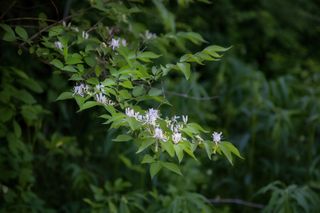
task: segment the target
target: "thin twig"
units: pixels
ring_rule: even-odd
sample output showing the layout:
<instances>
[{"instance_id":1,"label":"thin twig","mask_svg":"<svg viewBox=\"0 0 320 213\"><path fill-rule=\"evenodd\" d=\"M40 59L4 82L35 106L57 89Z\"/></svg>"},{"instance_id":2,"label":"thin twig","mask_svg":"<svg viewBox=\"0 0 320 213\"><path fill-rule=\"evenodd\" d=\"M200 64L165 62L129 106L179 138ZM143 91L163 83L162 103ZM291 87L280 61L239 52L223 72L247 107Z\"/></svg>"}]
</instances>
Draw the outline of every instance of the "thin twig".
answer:
<instances>
[{"instance_id":1,"label":"thin twig","mask_svg":"<svg viewBox=\"0 0 320 213\"><path fill-rule=\"evenodd\" d=\"M51 22L55 23L58 21L51 19L40 18L30 17L22 17L18 18L13 18L2 20L6 22L11 21L16 21L27 20L42 21Z\"/></svg>"},{"instance_id":2,"label":"thin twig","mask_svg":"<svg viewBox=\"0 0 320 213\"><path fill-rule=\"evenodd\" d=\"M214 199L208 199L208 201L212 204L232 204L241 205L249 207L261 209L265 207L264 205L257 203L255 203L243 200L236 198L224 198L226 199L220 198L216 198Z\"/></svg>"},{"instance_id":3,"label":"thin twig","mask_svg":"<svg viewBox=\"0 0 320 213\"><path fill-rule=\"evenodd\" d=\"M16 1L13 1L4 13L1 15L0 20L4 18L4 17L9 11L16 3Z\"/></svg>"},{"instance_id":4,"label":"thin twig","mask_svg":"<svg viewBox=\"0 0 320 213\"><path fill-rule=\"evenodd\" d=\"M58 9L53 0L50 0L51 3L55 9L55 11L58 18L60 14L59 13Z\"/></svg>"},{"instance_id":5,"label":"thin twig","mask_svg":"<svg viewBox=\"0 0 320 213\"><path fill-rule=\"evenodd\" d=\"M66 20L71 18L71 16L67 16L69 17L66 17L62 19L61 20L54 23L43 28L39 31L30 37L29 40L30 41L34 40L36 38L41 35L41 33L45 32L46 31L52 27L59 23L61 23ZM20 45L21 46L23 46L27 43L25 42Z\"/></svg>"}]
</instances>

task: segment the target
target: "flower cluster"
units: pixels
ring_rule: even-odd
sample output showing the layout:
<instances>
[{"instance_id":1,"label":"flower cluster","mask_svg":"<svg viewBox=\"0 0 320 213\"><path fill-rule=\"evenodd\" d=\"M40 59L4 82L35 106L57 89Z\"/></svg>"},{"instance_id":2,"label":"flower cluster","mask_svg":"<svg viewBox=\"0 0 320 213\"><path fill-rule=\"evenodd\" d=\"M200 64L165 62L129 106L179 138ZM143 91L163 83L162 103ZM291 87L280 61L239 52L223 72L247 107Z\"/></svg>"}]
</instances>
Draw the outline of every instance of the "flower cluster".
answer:
<instances>
[{"instance_id":1,"label":"flower cluster","mask_svg":"<svg viewBox=\"0 0 320 213\"><path fill-rule=\"evenodd\" d=\"M165 120L167 127L170 131L166 132L162 129L161 129L159 124L157 123L158 119L162 119L159 114L159 111L152 108L148 109L148 110L145 114L141 114L133 109L131 108L125 108L125 114L129 117L134 118L138 121L143 123L144 125L148 125L154 138L161 141L167 142L170 137L172 141L175 145L184 140L187 140L183 136L181 131L188 122L188 116L186 115L178 116L174 116L170 119L166 118ZM217 144L221 142L222 136L222 132L213 132L212 137L213 142ZM195 135L196 139L202 143L203 140L200 135Z\"/></svg>"},{"instance_id":2,"label":"flower cluster","mask_svg":"<svg viewBox=\"0 0 320 213\"><path fill-rule=\"evenodd\" d=\"M64 27L69 28L73 31L78 32L79 32L79 28L75 26L72 26L70 21L68 24L64 21L62 23Z\"/></svg>"},{"instance_id":3,"label":"flower cluster","mask_svg":"<svg viewBox=\"0 0 320 213\"><path fill-rule=\"evenodd\" d=\"M144 124L148 124L155 127L155 126L159 126L156 124L156 120L159 118L160 118L158 110L151 108L147 111L145 115L140 114L139 112L135 112L134 110L130 108L126 108L125 111L125 112L128 117L132 117L139 121L139 122L143 122Z\"/></svg>"},{"instance_id":4,"label":"flower cluster","mask_svg":"<svg viewBox=\"0 0 320 213\"><path fill-rule=\"evenodd\" d=\"M87 95L94 96L94 99L98 102L105 105L115 105L115 102L114 102L108 98L105 94L104 87L101 83L97 85L93 88L86 84L82 83L73 87L73 95L78 95L82 97L84 97Z\"/></svg>"},{"instance_id":5,"label":"flower cluster","mask_svg":"<svg viewBox=\"0 0 320 213\"><path fill-rule=\"evenodd\" d=\"M143 115L138 112L136 112L132 109L131 108L127 108L126 107L125 112L128 117L130 117L134 118L140 122L141 122L150 126L152 130L154 138L162 141L165 142L169 139L166 135L171 135L172 142L176 144L183 140L181 129L182 129L184 124L187 124L188 116L182 116L183 121L183 125L177 120L181 117L179 116L173 116L171 120L167 119L165 120L167 124L167 127L172 131L170 132L165 132L161 129L159 124L157 122L158 119L161 119L159 113L159 111L152 108L148 109L148 111Z\"/></svg>"},{"instance_id":6,"label":"flower cluster","mask_svg":"<svg viewBox=\"0 0 320 213\"><path fill-rule=\"evenodd\" d=\"M179 122L180 116L176 116L176 115L169 119L168 118L166 119L167 127L173 132L172 137L172 141L176 144L180 142L183 138L182 137L181 130L183 127L183 126L187 124L188 120L188 116L183 115L182 118L183 123Z\"/></svg>"},{"instance_id":7,"label":"flower cluster","mask_svg":"<svg viewBox=\"0 0 320 213\"><path fill-rule=\"evenodd\" d=\"M80 84L76 86L74 86L73 91L74 92L73 95L78 95L82 97L83 97L87 94L89 90L89 86L83 83Z\"/></svg>"}]
</instances>

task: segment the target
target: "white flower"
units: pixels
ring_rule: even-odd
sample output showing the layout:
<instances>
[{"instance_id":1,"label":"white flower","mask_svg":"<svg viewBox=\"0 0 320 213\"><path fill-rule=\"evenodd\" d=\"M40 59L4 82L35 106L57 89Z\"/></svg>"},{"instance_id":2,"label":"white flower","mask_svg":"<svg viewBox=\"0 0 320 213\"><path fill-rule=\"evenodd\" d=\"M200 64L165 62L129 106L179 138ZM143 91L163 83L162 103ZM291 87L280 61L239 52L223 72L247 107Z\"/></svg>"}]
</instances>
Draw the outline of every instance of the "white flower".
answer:
<instances>
[{"instance_id":1,"label":"white flower","mask_svg":"<svg viewBox=\"0 0 320 213\"><path fill-rule=\"evenodd\" d=\"M129 117L135 117L135 111L134 110L130 108L126 108L125 110L125 114Z\"/></svg>"},{"instance_id":2,"label":"white flower","mask_svg":"<svg viewBox=\"0 0 320 213\"><path fill-rule=\"evenodd\" d=\"M159 117L158 110L156 110L152 108L150 108L144 118L145 118L145 122L147 123L155 126L156 125L156 121Z\"/></svg>"},{"instance_id":3,"label":"white flower","mask_svg":"<svg viewBox=\"0 0 320 213\"><path fill-rule=\"evenodd\" d=\"M89 38L89 34L87 32L83 31L82 32L82 36L84 39L88 39Z\"/></svg>"},{"instance_id":4,"label":"white flower","mask_svg":"<svg viewBox=\"0 0 320 213\"><path fill-rule=\"evenodd\" d=\"M216 144L220 142L222 138L222 132L217 133L219 132L213 132L212 136L213 140Z\"/></svg>"},{"instance_id":5,"label":"white flower","mask_svg":"<svg viewBox=\"0 0 320 213\"><path fill-rule=\"evenodd\" d=\"M171 119L173 123L177 123L179 118L180 118L180 116L176 116L176 115L171 118L173 119Z\"/></svg>"},{"instance_id":6,"label":"white flower","mask_svg":"<svg viewBox=\"0 0 320 213\"><path fill-rule=\"evenodd\" d=\"M182 136L180 132L174 132L172 136L172 139L175 144L179 143L180 140L181 142Z\"/></svg>"},{"instance_id":7,"label":"white flower","mask_svg":"<svg viewBox=\"0 0 320 213\"><path fill-rule=\"evenodd\" d=\"M109 100L103 93L99 93L95 95L95 98L97 102L108 105L115 105L115 103L111 100Z\"/></svg>"},{"instance_id":8,"label":"white flower","mask_svg":"<svg viewBox=\"0 0 320 213\"><path fill-rule=\"evenodd\" d=\"M154 133L153 137L160 140L165 141L166 141L166 137L165 137L161 128L157 127L156 127L154 131Z\"/></svg>"},{"instance_id":9,"label":"white flower","mask_svg":"<svg viewBox=\"0 0 320 213\"><path fill-rule=\"evenodd\" d=\"M184 116L183 114L182 119L185 125L186 123L187 125L188 119L188 115Z\"/></svg>"},{"instance_id":10,"label":"white flower","mask_svg":"<svg viewBox=\"0 0 320 213\"><path fill-rule=\"evenodd\" d=\"M102 91L104 87L104 84L103 86L100 82L97 86L96 84L96 88L98 91Z\"/></svg>"},{"instance_id":11,"label":"white flower","mask_svg":"<svg viewBox=\"0 0 320 213\"><path fill-rule=\"evenodd\" d=\"M63 46L61 42L59 41L55 41L54 44L56 48L62 50L63 48Z\"/></svg>"},{"instance_id":12,"label":"white flower","mask_svg":"<svg viewBox=\"0 0 320 213\"><path fill-rule=\"evenodd\" d=\"M74 95L79 95L83 97L84 96L85 96L89 89L89 87L85 84L81 83L80 85L74 86L73 90L74 92L73 96Z\"/></svg>"},{"instance_id":13,"label":"white flower","mask_svg":"<svg viewBox=\"0 0 320 213\"><path fill-rule=\"evenodd\" d=\"M104 94L100 93L96 94L95 97L96 101L103 104L107 104L108 102L107 98Z\"/></svg>"},{"instance_id":14,"label":"white flower","mask_svg":"<svg viewBox=\"0 0 320 213\"><path fill-rule=\"evenodd\" d=\"M76 32L79 32L79 28L77 27L73 27L72 25L71 30L72 30Z\"/></svg>"},{"instance_id":15,"label":"white flower","mask_svg":"<svg viewBox=\"0 0 320 213\"><path fill-rule=\"evenodd\" d=\"M155 38L158 36L154 33L152 33L147 30L147 32L146 30L144 36L146 40L150 40Z\"/></svg>"},{"instance_id":16,"label":"white flower","mask_svg":"<svg viewBox=\"0 0 320 213\"><path fill-rule=\"evenodd\" d=\"M119 48L120 44L120 39L115 39L113 37L110 43L110 47L114 50L117 48Z\"/></svg>"}]
</instances>

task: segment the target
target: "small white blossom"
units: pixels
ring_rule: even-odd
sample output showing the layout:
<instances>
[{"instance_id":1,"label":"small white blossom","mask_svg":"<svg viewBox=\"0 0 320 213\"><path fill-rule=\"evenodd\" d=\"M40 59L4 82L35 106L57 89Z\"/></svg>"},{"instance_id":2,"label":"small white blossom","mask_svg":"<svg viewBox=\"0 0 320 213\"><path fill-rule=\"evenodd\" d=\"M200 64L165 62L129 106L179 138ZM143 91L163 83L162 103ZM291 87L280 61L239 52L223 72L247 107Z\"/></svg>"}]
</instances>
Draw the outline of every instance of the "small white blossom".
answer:
<instances>
[{"instance_id":1,"label":"small white blossom","mask_svg":"<svg viewBox=\"0 0 320 213\"><path fill-rule=\"evenodd\" d=\"M150 108L145 116L145 122L147 123L155 126L156 125L156 121L159 117L159 115L158 110L156 110L152 108Z\"/></svg>"},{"instance_id":2,"label":"small white blossom","mask_svg":"<svg viewBox=\"0 0 320 213\"><path fill-rule=\"evenodd\" d=\"M216 144L220 142L222 138L222 132L217 133L219 132L213 132L212 136L213 140Z\"/></svg>"},{"instance_id":3,"label":"small white blossom","mask_svg":"<svg viewBox=\"0 0 320 213\"><path fill-rule=\"evenodd\" d=\"M103 91L104 85L103 86L100 82L97 86L96 84L96 89L99 91Z\"/></svg>"},{"instance_id":4,"label":"small white blossom","mask_svg":"<svg viewBox=\"0 0 320 213\"><path fill-rule=\"evenodd\" d=\"M82 36L84 39L88 39L89 38L89 34L87 32L83 31L82 32Z\"/></svg>"},{"instance_id":5,"label":"small white blossom","mask_svg":"<svg viewBox=\"0 0 320 213\"><path fill-rule=\"evenodd\" d=\"M113 37L110 43L110 47L114 50L117 48L119 48L120 44L120 39L115 39Z\"/></svg>"},{"instance_id":6,"label":"small white blossom","mask_svg":"<svg viewBox=\"0 0 320 213\"><path fill-rule=\"evenodd\" d=\"M188 119L188 115L184 116L183 114L182 119L185 125L186 123L187 125Z\"/></svg>"},{"instance_id":7,"label":"small white blossom","mask_svg":"<svg viewBox=\"0 0 320 213\"><path fill-rule=\"evenodd\" d=\"M179 132L174 132L172 136L172 139L175 144L179 143L181 141L182 137L181 133Z\"/></svg>"},{"instance_id":8,"label":"small white blossom","mask_svg":"<svg viewBox=\"0 0 320 213\"><path fill-rule=\"evenodd\" d=\"M105 104L107 103L107 98L104 94L100 93L96 94L95 97L96 101L100 103Z\"/></svg>"},{"instance_id":9,"label":"small white blossom","mask_svg":"<svg viewBox=\"0 0 320 213\"><path fill-rule=\"evenodd\" d=\"M160 140L165 141L166 141L166 137L165 137L161 128L157 127L156 127L154 131L154 133L153 137Z\"/></svg>"},{"instance_id":10,"label":"small white blossom","mask_svg":"<svg viewBox=\"0 0 320 213\"><path fill-rule=\"evenodd\" d=\"M74 95L79 95L83 97L85 96L89 89L89 87L85 84L81 83L80 85L74 86L73 90L74 92L73 96Z\"/></svg>"},{"instance_id":11,"label":"small white blossom","mask_svg":"<svg viewBox=\"0 0 320 213\"><path fill-rule=\"evenodd\" d=\"M125 114L129 117L135 117L135 111L134 110L130 108L126 108L125 110Z\"/></svg>"},{"instance_id":12,"label":"small white blossom","mask_svg":"<svg viewBox=\"0 0 320 213\"><path fill-rule=\"evenodd\" d=\"M157 37L158 36L154 33L152 33L147 30L147 32L146 30L144 36L146 40L151 40Z\"/></svg>"},{"instance_id":13,"label":"small white blossom","mask_svg":"<svg viewBox=\"0 0 320 213\"><path fill-rule=\"evenodd\" d=\"M111 100L108 99L104 94L100 93L99 93L95 95L95 98L97 102L107 105L115 105L115 103Z\"/></svg>"},{"instance_id":14,"label":"small white blossom","mask_svg":"<svg viewBox=\"0 0 320 213\"><path fill-rule=\"evenodd\" d=\"M71 30L72 30L76 32L79 32L79 28L77 27L73 27L72 25Z\"/></svg>"},{"instance_id":15,"label":"small white blossom","mask_svg":"<svg viewBox=\"0 0 320 213\"><path fill-rule=\"evenodd\" d=\"M145 120L144 116L139 114L139 112L135 113L135 115L136 120L137 120L141 122L143 122Z\"/></svg>"},{"instance_id":16,"label":"small white blossom","mask_svg":"<svg viewBox=\"0 0 320 213\"><path fill-rule=\"evenodd\" d=\"M63 46L61 42L59 41L55 41L54 44L56 48L62 50L63 48Z\"/></svg>"}]
</instances>

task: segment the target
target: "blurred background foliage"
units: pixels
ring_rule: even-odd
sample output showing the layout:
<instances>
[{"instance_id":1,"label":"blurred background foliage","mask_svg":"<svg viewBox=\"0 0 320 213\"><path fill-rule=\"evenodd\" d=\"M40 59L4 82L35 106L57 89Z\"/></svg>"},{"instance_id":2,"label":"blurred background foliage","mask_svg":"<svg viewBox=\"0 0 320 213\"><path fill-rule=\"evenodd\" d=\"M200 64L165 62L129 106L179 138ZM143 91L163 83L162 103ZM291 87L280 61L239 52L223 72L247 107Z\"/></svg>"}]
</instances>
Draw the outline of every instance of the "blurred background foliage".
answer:
<instances>
[{"instance_id":1,"label":"blurred background foliage","mask_svg":"<svg viewBox=\"0 0 320 213\"><path fill-rule=\"evenodd\" d=\"M156 0L139 5L141 1L122 1L128 5L134 2L150 15L147 20L137 14L136 18L152 32L161 33L163 28L168 32L178 29L190 30L200 33L208 43L232 47L219 63L210 63L205 66L192 66L193 72L189 81L173 74L162 84L167 98L174 107L164 107L164 113L186 114L209 129L222 130L226 138L239 148L246 160L235 162L235 166L229 166L226 160L219 159L207 160L205 156L198 163L191 159L182 165L183 177L164 172L151 181L145 167L139 164L134 147L112 142L117 130L107 130L94 110L78 113L74 101L56 102L56 97L73 86L64 77L52 71L51 67L25 52L18 54L19 44L1 41L0 71L0 212L213 212L319 212L320 172L319 168L320 116L320 43L319 39L320 27L319 2L314 0L258 0L215 0L211 2L186 0L164 1L167 10ZM46 23L33 18L46 18L54 22L74 13L86 13L71 20L89 26L95 24L97 17L86 1L53 1L3 1L1 9L1 22L14 26L19 25L34 33L45 27ZM164 59L169 61L181 55L181 50L198 51L198 47L177 42L170 52L163 52Z\"/></svg>"}]
</instances>

